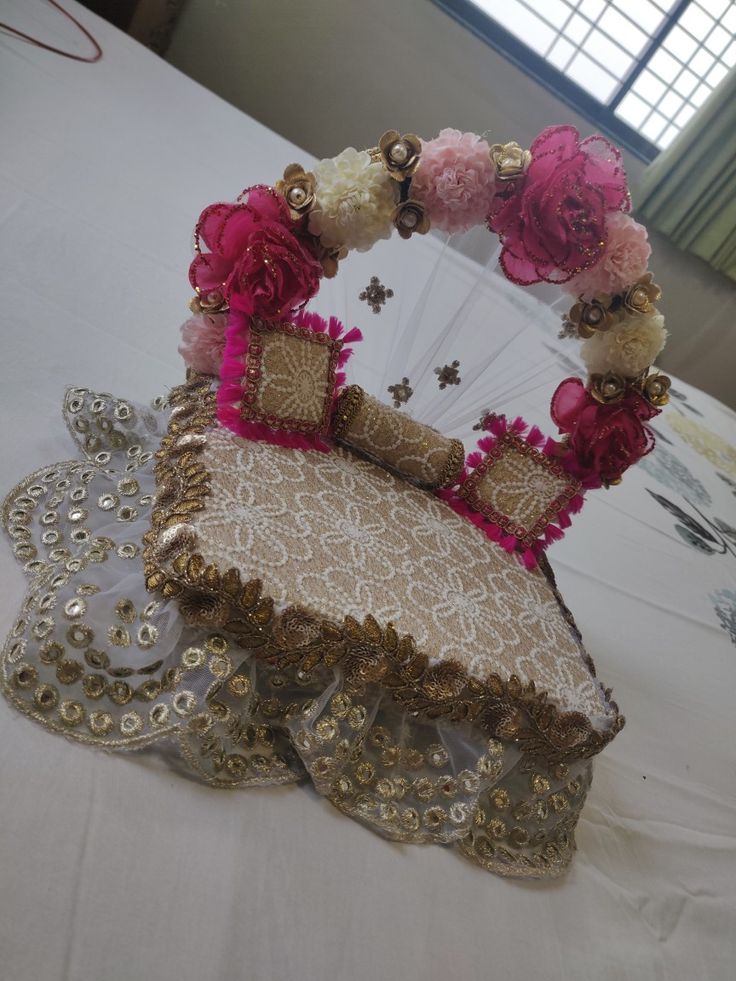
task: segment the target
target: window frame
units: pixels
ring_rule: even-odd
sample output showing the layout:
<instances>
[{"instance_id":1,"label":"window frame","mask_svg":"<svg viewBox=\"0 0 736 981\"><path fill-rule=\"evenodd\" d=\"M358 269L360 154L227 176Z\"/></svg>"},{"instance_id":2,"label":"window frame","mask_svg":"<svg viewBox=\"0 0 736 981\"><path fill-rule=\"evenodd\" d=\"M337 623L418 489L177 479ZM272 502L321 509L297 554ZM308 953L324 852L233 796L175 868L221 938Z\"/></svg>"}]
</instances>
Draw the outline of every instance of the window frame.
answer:
<instances>
[{"instance_id":1,"label":"window frame","mask_svg":"<svg viewBox=\"0 0 736 981\"><path fill-rule=\"evenodd\" d=\"M616 109L660 47L671 29L690 4L692 0L679 0L668 14L621 84L619 89L608 104L602 103L509 31L470 0L431 0L434 4L529 76L537 81L608 136L641 160L650 163L659 155L661 149L614 114Z\"/></svg>"}]
</instances>

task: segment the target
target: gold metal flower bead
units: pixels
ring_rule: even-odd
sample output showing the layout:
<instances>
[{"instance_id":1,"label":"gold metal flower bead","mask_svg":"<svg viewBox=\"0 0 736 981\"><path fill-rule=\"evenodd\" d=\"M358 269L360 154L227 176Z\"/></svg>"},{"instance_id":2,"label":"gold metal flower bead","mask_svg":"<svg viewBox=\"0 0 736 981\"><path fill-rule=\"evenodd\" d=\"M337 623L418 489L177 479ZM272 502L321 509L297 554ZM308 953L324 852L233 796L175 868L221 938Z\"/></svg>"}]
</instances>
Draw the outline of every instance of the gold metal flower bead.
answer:
<instances>
[{"instance_id":1,"label":"gold metal flower bead","mask_svg":"<svg viewBox=\"0 0 736 981\"><path fill-rule=\"evenodd\" d=\"M302 166L298 164L289 164L284 171L283 179L275 183L275 190L285 198L293 218L297 220L310 211L315 201L316 181L314 175L310 172L305 172Z\"/></svg>"},{"instance_id":2,"label":"gold metal flower bead","mask_svg":"<svg viewBox=\"0 0 736 981\"><path fill-rule=\"evenodd\" d=\"M200 293L192 298L189 305L191 312L197 314L203 313L212 314L220 312L227 309L227 302L222 294L218 289L207 293Z\"/></svg>"},{"instance_id":3,"label":"gold metal flower bead","mask_svg":"<svg viewBox=\"0 0 736 981\"><path fill-rule=\"evenodd\" d=\"M392 220L394 225L403 239L409 239L413 233L426 234L430 228L430 219L423 205L417 201L408 199L397 206L392 215Z\"/></svg>"},{"instance_id":4,"label":"gold metal flower bead","mask_svg":"<svg viewBox=\"0 0 736 981\"><path fill-rule=\"evenodd\" d=\"M496 172L496 179L504 181L513 180L523 175L526 171L532 159L530 151L524 149L514 141L503 144L493 144L490 148L490 156Z\"/></svg>"},{"instance_id":5,"label":"gold metal flower bead","mask_svg":"<svg viewBox=\"0 0 736 981\"><path fill-rule=\"evenodd\" d=\"M671 384L671 379L667 376L661 373L655 373L645 378L643 384L643 393L646 399L653 405L658 407L665 406L669 401L669 391Z\"/></svg>"},{"instance_id":6,"label":"gold metal flower bead","mask_svg":"<svg viewBox=\"0 0 736 981\"><path fill-rule=\"evenodd\" d=\"M595 400L602 404L608 404L618 402L623 398L626 388L626 383L623 377L611 372L604 374L595 374L591 376L589 388L590 393Z\"/></svg>"},{"instance_id":7,"label":"gold metal flower bead","mask_svg":"<svg viewBox=\"0 0 736 981\"><path fill-rule=\"evenodd\" d=\"M575 330L582 339L591 337L597 332L605 332L612 326L616 319L609 306L610 298L606 296L596 297L590 301L580 300L572 306L563 325L563 330L566 334L570 334Z\"/></svg>"},{"instance_id":8,"label":"gold metal flower bead","mask_svg":"<svg viewBox=\"0 0 736 981\"><path fill-rule=\"evenodd\" d=\"M653 282L653 273L648 273L626 290L623 295L623 307L631 313L640 314L651 312L655 304L661 297L661 288Z\"/></svg>"},{"instance_id":9,"label":"gold metal flower bead","mask_svg":"<svg viewBox=\"0 0 736 981\"><path fill-rule=\"evenodd\" d=\"M421 141L415 134L400 135L397 131L391 130L384 133L380 140L378 149L381 161L392 178L398 181L402 181L412 176L418 167L421 153Z\"/></svg>"}]
</instances>

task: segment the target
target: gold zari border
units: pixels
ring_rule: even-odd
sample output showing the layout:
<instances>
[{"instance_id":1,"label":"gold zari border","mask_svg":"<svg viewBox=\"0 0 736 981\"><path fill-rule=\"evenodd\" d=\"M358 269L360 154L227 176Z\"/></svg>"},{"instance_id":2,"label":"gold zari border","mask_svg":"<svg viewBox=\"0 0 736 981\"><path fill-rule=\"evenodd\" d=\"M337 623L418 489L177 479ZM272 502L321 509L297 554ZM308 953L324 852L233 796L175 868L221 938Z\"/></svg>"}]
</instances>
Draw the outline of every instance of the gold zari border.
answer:
<instances>
[{"instance_id":1,"label":"gold zari border","mask_svg":"<svg viewBox=\"0 0 736 981\"><path fill-rule=\"evenodd\" d=\"M184 618L192 624L225 630L241 648L253 651L257 658L280 668L292 667L304 675L319 667L341 666L347 690L359 690L368 683L377 682L405 709L427 719L444 718L453 723L471 723L490 736L512 742L528 757L550 765L572 762L597 755L625 724L615 702L608 700L613 713L609 728L596 731L586 714L562 711L549 701L547 693L511 674L506 680L493 672L483 680L470 676L458 662L448 661L431 666L410 635L400 636L391 623L382 626L369 614L362 623L348 616L339 624L293 606L277 614L272 598L264 594L260 578L244 582L237 568L221 571L195 551L196 539L189 523L193 514L204 509L211 479L200 457L206 443L206 431L215 420L215 395L210 389L211 379L190 373L185 384L173 390L169 399L174 408L167 435L162 440L155 472L158 490L150 531L144 537L144 570L148 591L160 591L165 598L177 598ZM575 629L569 611L561 604L562 613Z\"/></svg>"}]
</instances>

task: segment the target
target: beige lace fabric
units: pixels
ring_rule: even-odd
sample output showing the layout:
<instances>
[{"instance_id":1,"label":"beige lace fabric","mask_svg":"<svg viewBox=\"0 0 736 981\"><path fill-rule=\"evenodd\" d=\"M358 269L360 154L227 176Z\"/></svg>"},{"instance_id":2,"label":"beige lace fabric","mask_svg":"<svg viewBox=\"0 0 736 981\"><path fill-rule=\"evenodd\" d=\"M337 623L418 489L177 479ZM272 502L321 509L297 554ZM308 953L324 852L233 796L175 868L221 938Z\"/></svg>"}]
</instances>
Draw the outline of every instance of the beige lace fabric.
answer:
<instances>
[{"instance_id":1,"label":"beige lace fabric","mask_svg":"<svg viewBox=\"0 0 736 981\"><path fill-rule=\"evenodd\" d=\"M580 643L563 616L555 596L541 570L528 571L440 500L342 447L330 453L296 452L272 445L243 440L222 429L210 431L202 458L212 483L206 507L191 519L199 553L219 569L238 568L244 581L258 576L278 606L298 605L340 622L347 614L361 621L369 613L382 623L392 622L398 632L411 634L432 663L454 660L479 679L492 671L532 681L561 707L599 720L609 714L599 685L591 674Z\"/></svg>"},{"instance_id":2,"label":"beige lace fabric","mask_svg":"<svg viewBox=\"0 0 736 981\"><path fill-rule=\"evenodd\" d=\"M427 488L440 488L454 483L460 474L464 461L464 449L461 441L449 439L430 427L417 422L405 414L365 393L359 386L351 386L342 393L336 408L336 429L342 442L352 448L367 455L401 475Z\"/></svg>"}]
</instances>

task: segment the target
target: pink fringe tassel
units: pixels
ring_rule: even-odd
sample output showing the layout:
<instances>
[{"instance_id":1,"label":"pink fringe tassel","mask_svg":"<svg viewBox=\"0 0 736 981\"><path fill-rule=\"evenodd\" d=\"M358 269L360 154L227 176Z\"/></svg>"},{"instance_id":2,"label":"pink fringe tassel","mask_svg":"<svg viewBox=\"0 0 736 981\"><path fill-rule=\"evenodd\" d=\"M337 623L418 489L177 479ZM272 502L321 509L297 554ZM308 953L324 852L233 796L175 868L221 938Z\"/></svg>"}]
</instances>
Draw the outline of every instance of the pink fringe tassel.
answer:
<instances>
[{"instance_id":1,"label":"pink fringe tassel","mask_svg":"<svg viewBox=\"0 0 736 981\"><path fill-rule=\"evenodd\" d=\"M545 545L549 545L563 538L564 534L562 530L550 522L545 529L544 538Z\"/></svg>"},{"instance_id":2,"label":"pink fringe tassel","mask_svg":"<svg viewBox=\"0 0 736 981\"><path fill-rule=\"evenodd\" d=\"M546 441L546 438L538 427L535 425L531 427L526 437L526 440L528 444L536 448L541 448Z\"/></svg>"},{"instance_id":3,"label":"pink fringe tassel","mask_svg":"<svg viewBox=\"0 0 736 981\"><path fill-rule=\"evenodd\" d=\"M532 549L526 548L522 554L522 561L526 569L533 570L537 564L537 557Z\"/></svg>"}]
</instances>

